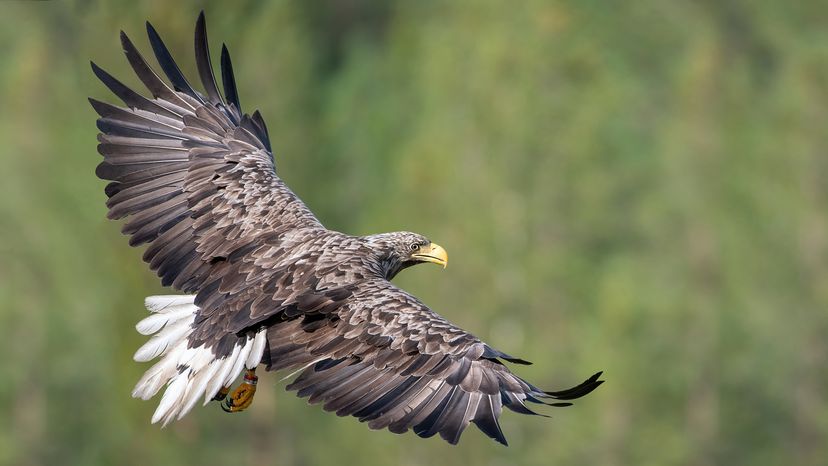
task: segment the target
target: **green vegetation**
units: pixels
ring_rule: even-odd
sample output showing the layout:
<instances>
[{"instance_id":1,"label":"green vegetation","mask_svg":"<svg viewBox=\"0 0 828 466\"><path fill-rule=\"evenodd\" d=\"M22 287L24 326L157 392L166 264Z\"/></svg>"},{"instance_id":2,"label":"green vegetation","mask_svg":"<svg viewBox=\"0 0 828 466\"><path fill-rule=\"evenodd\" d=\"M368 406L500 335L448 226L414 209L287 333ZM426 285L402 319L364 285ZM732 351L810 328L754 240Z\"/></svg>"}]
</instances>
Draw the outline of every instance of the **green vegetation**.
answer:
<instances>
[{"instance_id":1,"label":"green vegetation","mask_svg":"<svg viewBox=\"0 0 828 466\"><path fill-rule=\"evenodd\" d=\"M191 33L201 2L8 1L0 3L0 324L0 464L116 464L601 465L826 464L828 444L828 3L753 1L639 2L349 1L297 2L209 2L206 12L214 53L225 40L233 55L243 106L261 109L269 125L279 172L330 228L357 234L403 229L423 232L448 249L452 265L445 271L425 266L404 272L396 281L446 316L497 347L536 362L518 372L545 388L569 387L602 368L608 383L572 407L550 411L552 420L505 414L503 424L512 446L504 449L470 427L457 448L439 441L372 431L350 418L337 418L284 392L280 376L264 373L253 409L232 417L210 404L163 431L148 422L157 403L130 399L131 387L147 367L130 359L142 340L132 327L144 314L143 297L165 292L105 215L103 182L95 178L95 116L85 97L113 99L88 69L89 58L133 86L139 85L120 52L118 29L123 29L148 53L142 21L152 20L187 73L195 78Z\"/></svg>"}]
</instances>

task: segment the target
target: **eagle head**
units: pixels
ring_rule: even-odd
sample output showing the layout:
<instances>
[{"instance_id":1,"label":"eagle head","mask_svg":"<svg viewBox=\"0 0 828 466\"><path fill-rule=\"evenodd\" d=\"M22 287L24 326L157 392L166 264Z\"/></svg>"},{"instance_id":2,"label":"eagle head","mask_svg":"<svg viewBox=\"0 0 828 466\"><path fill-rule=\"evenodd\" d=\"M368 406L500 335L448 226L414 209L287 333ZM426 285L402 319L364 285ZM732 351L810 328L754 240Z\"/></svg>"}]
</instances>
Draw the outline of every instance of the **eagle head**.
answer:
<instances>
[{"instance_id":1,"label":"eagle head","mask_svg":"<svg viewBox=\"0 0 828 466\"><path fill-rule=\"evenodd\" d=\"M446 267L448 258L446 250L420 234L409 232L395 232L373 235L366 237L368 245L375 251L386 276L390 279L403 269L421 263L434 263Z\"/></svg>"}]
</instances>

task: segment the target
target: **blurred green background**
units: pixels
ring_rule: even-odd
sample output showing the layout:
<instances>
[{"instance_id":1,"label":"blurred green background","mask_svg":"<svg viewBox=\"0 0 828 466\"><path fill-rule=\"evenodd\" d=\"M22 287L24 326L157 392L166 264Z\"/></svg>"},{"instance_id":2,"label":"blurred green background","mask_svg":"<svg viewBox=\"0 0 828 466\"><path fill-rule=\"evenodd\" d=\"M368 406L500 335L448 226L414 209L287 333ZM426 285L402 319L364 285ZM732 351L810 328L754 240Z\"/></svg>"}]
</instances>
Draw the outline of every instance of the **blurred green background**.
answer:
<instances>
[{"instance_id":1,"label":"blurred green background","mask_svg":"<svg viewBox=\"0 0 828 466\"><path fill-rule=\"evenodd\" d=\"M824 464L828 461L828 61L828 3L760 1L599 2L593 1L295 1L271 2L0 1L0 443L0 465L77 464L641 465ZM214 53L225 40L232 52L243 107L261 109L268 123L280 174L330 228L356 234L405 229L422 232L449 249L452 264L445 272L428 266L404 272L396 281L447 317L501 349L536 362L517 372L547 389L569 387L602 368L608 383L570 408L551 410L552 420L505 413L502 423L512 446L504 449L470 427L459 446L371 430L351 418L337 418L286 393L278 375L264 373L253 409L232 417L211 404L163 430L148 423L157 403L130 399L131 387L149 365L133 363L131 355L143 340L132 327L144 314L143 297L166 292L105 215L103 182L95 178L95 116L85 97L116 101L88 69L90 58L132 86L138 85L119 49L118 31L123 28L149 56L143 20L151 19L188 75L195 77L191 32L199 9L205 8Z\"/></svg>"}]
</instances>

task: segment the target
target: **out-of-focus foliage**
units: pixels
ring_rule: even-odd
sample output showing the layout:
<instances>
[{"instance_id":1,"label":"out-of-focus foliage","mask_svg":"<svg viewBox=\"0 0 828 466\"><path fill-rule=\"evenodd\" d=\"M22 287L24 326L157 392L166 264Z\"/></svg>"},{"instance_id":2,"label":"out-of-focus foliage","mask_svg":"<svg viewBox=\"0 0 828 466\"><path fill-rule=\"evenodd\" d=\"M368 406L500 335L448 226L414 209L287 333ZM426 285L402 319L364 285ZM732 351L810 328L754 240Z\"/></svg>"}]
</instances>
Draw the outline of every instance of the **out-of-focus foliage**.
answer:
<instances>
[{"instance_id":1,"label":"out-of-focus foliage","mask_svg":"<svg viewBox=\"0 0 828 466\"><path fill-rule=\"evenodd\" d=\"M0 1L0 353L0 464L357 464L364 465L507 464L626 465L825 464L828 450L828 2L719 1L665 2L524 1L258 2ZM512 446L504 449L470 427L459 446L371 430L352 419L337 418L284 392L280 376L264 373L253 409L232 417L211 404L165 430L148 424L156 403L130 399L131 387L147 367L130 359L142 339L132 327L143 315L142 297L165 292L112 222L105 220L103 182L96 179L95 116L85 97L113 99L88 69L89 58L137 87L119 47L118 30L123 29L149 54L142 21L151 19L189 75L195 76L191 32L200 8L205 8L214 52L224 40L232 52L243 106L261 109L269 125L279 172L330 228L357 234L404 229L425 233L451 251L451 266L445 271L423 266L403 273L397 281L444 315L500 348L536 362L518 372L548 389L571 386L602 368L608 383L573 407L551 411L552 420L504 414L503 423Z\"/></svg>"}]
</instances>

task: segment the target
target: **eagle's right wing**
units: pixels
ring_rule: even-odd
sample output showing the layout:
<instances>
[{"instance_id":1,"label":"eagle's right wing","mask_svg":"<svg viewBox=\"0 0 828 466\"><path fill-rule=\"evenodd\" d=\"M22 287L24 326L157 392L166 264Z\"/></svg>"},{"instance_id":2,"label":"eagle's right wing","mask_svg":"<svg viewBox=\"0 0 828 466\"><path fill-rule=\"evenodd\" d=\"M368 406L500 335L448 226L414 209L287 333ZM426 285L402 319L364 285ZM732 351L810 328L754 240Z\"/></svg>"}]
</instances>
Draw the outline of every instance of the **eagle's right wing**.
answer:
<instances>
[{"instance_id":1,"label":"eagle's right wing","mask_svg":"<svg viewBox=\"0 0 828 466\"><path fill-rule=\"evenodd\" d=\"M216 267L231 254L300 230L324 230L322 225L305 205L276 175L266 127L258 111L251 116L242 113L226 46L222 49L221 70L226 101L221 97L212 71L207 43L203 12L197 22L195 39L196 59L206 96L193 89L181 72L153 27L147 23L149 39L160 65L172 84L172 89L152 70L126 35L121 33L123 49L133 69L154 97L147 98L130 89L93 63L94 74L126 104L125 108L89 99L100 116L97 122L100 132L98 149L105 159L97 168L98 177L112 181L106 188L110 219L129 218L122 231L131 236L130 245L150 244L143 258L162 279L162 283L185 292L197 292L211 279Z\"/></svg>"},{"instance_id":2,"label":"eagle's right wing","mask_svg":"<svg viewBox=\"0 0 828 466\"><path fill-rule=\"evenodd\" d=\"M302 262L303 251L296 244L309 244L330 234L303 203L276 175L267 129L258 111L249 116L241 111L227 47L222 47L221 72L226 101L219 92L210 61L203 12L197 20L195 38L196 62L206 95L195 90L186 80L153 27L147 22L148 36L157 60L172 84L171 88L153 71L124 33L120 33L125 54L134 71L153 95L150 99L133 91L93 63L94 74L127 105L123 107L89 99L99 116L99 151L105 159L97 168L98 177L111 181L106 188L110 219L128 218L123 228L133 246L150 243L143 258L166 286L197 295L195 303L199 308L198 320L202 339L212 344L225 336L236 308L225 304L232 294L238 296L240 282L246 288L261 290L266 281L278 281L279 263L283 272L294 272L286 266Z\"/></svg>"}]
</instances>

